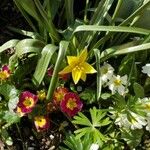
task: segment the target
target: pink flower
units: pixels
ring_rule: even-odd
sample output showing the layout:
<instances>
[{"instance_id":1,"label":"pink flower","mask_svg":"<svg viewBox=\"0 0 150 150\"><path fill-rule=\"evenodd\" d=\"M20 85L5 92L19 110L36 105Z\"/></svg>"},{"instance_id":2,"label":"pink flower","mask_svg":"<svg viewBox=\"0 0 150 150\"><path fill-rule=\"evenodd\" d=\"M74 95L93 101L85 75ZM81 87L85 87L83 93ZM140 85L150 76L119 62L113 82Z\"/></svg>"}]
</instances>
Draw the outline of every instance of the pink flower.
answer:
<instances>
[{"instance_id":1,"label":"pink flower","mask_svg":"<svg viewBox=\"0 0 150 150\"><path fill-rule=\"evenodd\" d=\"M63 99L66 93L68 93L68 89L64 87L59 87L54 91L53 100L54 104L59 105L60 105L60 103Z\"/></svg>"},{"instance_id":2,"label":"pink flower","mask_svg":"<svg viewBox=\"0 0 150 150\"><path fill-rule=\"evenodd\" d=\"M83 104L80 100L79 96L77 94L71 92L67 93L64 97L65 98L61 101L60 105L61 109L62 112L66 113L71 117L75 116L80 110L81 112L81 110L83 106Z\"/></svg>"},{"instance_id":3,"label":"pink flower","mask_svg":"<svg viewBox=\"0 0 150 150\"><path fill-rule=\"evenodd\" d=\"M18 102L17 106L19 109L19 111L23 114L30 113L34 107L38 100L38 97L34 94L28 91L25 91L21 93L19 98L19 102Z\"/></svg>"},{"instance_id":4,"label":"pink flower","mask_svg":"<svg viewBox=\"0 0 150 150\"><path fill-rule=\"evenodd\" d=\"M50 125L50 121L48 117L49 116L36 116L34 119L34 123L36 128L38 132L47 130L48 128L49 130Z\"/></svg>"}]
</instances>

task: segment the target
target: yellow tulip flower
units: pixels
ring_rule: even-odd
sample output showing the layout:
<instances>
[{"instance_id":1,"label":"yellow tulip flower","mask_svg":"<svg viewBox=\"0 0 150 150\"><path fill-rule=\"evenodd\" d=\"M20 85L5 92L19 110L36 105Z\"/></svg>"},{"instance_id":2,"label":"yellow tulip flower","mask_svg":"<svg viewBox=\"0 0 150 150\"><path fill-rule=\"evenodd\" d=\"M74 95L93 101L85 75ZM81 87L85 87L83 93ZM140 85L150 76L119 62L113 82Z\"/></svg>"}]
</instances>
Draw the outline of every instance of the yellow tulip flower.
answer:
<instances>
[{"instance_id":1,"label":"yellow tulip flower","mask_svg":"<svg viewBox=\"0 0 150 150\"><path fill-rule=\"evenodd\" d=\"M86 62L87 57L88 53L87 54L87 49L84 49L80 54L79 56L67 56L67 60L69 65L63 69L63 70L58 73L61 74L66 74L72 72L72 77L75 84L77 84L80 79L81 78L84 82L86 79L86 74L92 74L97 72L91 65Z\"/></svg>"}]
</instances>

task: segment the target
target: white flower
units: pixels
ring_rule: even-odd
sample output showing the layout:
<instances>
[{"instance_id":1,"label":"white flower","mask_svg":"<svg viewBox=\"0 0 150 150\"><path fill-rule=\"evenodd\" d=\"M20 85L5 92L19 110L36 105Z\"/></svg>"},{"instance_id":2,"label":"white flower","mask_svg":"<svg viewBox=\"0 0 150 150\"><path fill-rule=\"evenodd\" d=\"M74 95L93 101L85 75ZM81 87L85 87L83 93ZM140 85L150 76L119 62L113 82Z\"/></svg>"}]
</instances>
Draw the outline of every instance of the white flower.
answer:
<instances>
[{"instance_id":1,"label":"white flower","mask_svg":"<svg viewBox=\"0 0 150 150\"><path fill-rule=\"evenodd\" d=\"M112 94L115 94L117 92L121 95L125 95L123 94L127 93L127 89L125 87L127 83L127 75L125 75L121 77L118 75L117 76L113 75L113 76L108 83L109 88L112 92Z\"/></svg>"},{"instance_id":2,"label":"white flower","mask_svg":"<svg viewBox=\"0 0 150 150\"><path fill-rule=\"evenodd\" d=\"M103 66L100 68L101 74L101 76L102 84L106 82L110 79L111 79L112 75L113 75L114 69L111 65L105 62Z\"/></svg>"},{"instance_id":3,"label":"white flower","mask_svg":"<svg viewBox=\"0 0 150 150\"><path fill-rule=\"evenodd\" d=\"M143 69L142 72L146 74L150 77L150 64L147 64L141 68Z\"/></svg>"},{"instance_id":4,"label":"white flower","mask_svg":"<svg viewBox=\"0 0 150 150\"><path fill-rule=\"evenodd\" d=\"M115 124L119 126L119 127L123 127L127 129L129 129L129 128L133 130L138 129L142 129L144 125L145 127L147 124L146 118L144 118L144 117L137 114L133 112L129 111L129 115L126 115L128 114L124 112L122 113L118 113L117 115L117 119L115 120Z\"/></svg>"},{"instance_id":5,"label":"white flower","mask_svg":"<svg viewBox=\"0 0 150 150\"><path fill-rule=\"evenodd\" d=\"M90 150L98 150L99 148L99 146L100 145L96 144L93 143L90 148Z\"/></svg>"},{"instance_id":6,"label":"white flower","mask_svg":"<svg viewBox=\"0 0 150 150\"><path fill-rule=\"evenodd\" d=\"M130 112L132 116L130 123L131 121L131 128L132 130L137 129L142 129L144 125L145 126L147 123L144 117L137 114L133 112Z\"/></svg>"},{"instance_id":7,"label":"white flower","mask_svg":"<svg viewBox=\"0 0 150 150\"><path fill-rule=\"evenodd\" d=\"M118 114L118 116L116 120L115 119L115 124L119 126L119 127L123 127L128 128L130 127L130 123L127 118L127 114L123 113L119 113L121 114Z\"/></svg>"},{"instance_id":8,"label":"white flower","mask_svg":"<svg viewBox=\"0 0 150 150\"><path fill-rule=\"evenodd\" d=\"M150 113L150 98L144 97L146 98L141 99L139 98L137 102L138 105L141 105L141 107L139 107L139 110L145 112L146 113Z\"/></svg>"}]
</instances>

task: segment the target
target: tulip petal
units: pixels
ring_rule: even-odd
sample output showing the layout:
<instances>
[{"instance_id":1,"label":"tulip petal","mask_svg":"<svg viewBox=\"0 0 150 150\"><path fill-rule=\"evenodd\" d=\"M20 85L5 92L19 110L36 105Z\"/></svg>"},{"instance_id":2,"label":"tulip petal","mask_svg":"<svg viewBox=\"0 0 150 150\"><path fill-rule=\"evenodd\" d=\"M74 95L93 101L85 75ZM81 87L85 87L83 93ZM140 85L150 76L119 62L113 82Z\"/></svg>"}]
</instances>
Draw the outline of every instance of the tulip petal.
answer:
<instances>
[{"instance_id":1,"label":"tulip petal","mask_svg":"<svg viewBox=\"0 0 150 150\"><path fill-rule=\"evenodd\" d=\"M77 84L79 80L81 77L82 71L75 68L75 69L72 70L72 77L75 84Z\"/></svg>"},{"instance_id":2,"label":"tulip petal","mask_svg":"<svg viewBox=\"0 0 150 150\"><path fill-rule=\"evenodd\" d=\"M81 62L85 62L87 58L88 53L87 50L88 49L84 49L79 56L79 61Z\"/></svg>"},{"instance_id":3,"label":"tulip petal","mask_svg":"<svg viewBox=\"0 0 150 150\"><path fill-rule=\"evenodd\" d=\"M67 58L68 64L72 66L73 64L73 66L77 63L79 62L79 58L75 56L67 56Z\"/></svg>"},{"instance_id":4,"label":"tulip petal","mask_svg":"<svg viewBox=\"0 0 150 150\"><path fill-rule=\"evenodd\" d=\"M97 72L91 65L85 62L82 64L82 65L84 69L85 73L84 71L85 75L87 73L88 74L92 74Z\"/></svg>"},{"instance_id":5,"label":"tulip petal","mask_svg":"<svg viewBox=\"0 0 150 150\"><path fill-rule=\"evenodd\" d=\"M65 67L61 72L60 70L59 74L66 74L72 72L72 67L70 66Z\"/></svg>"},{"instance_id":6,"label":"tulip petal","mask_svg":"<svg viewBox=\"0 0 150 150\"><path fill-rule=\"evenodd\" d=\"M84 73L82 73L81 78L85 83L86 80L86 74Z\"/></svg>"}]
</instances>

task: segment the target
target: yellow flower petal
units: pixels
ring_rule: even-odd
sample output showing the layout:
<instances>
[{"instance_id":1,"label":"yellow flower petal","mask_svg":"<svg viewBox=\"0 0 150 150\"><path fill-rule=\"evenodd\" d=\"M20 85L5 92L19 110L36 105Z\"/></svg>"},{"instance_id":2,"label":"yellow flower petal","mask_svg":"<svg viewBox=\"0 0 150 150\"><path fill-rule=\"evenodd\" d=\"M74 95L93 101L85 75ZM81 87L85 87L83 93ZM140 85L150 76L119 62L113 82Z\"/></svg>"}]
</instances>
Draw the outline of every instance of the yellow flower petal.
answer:
<instances>
[{"instance_id":1,"label":"yellow flower petal","mask_svg":"<svg viewBox=\"0 0 150 150\"><path fill-rule=\"evenodd\" d=\"M79 61L81 62L85 62L87 58L88 53L87 50L88 49L84 49L79 56Z\"/></svg>"},{"instance_id":2,"label":"yellow flower petal","mask_svg":"<svg viewBox=\"0 0 150 150\"><path fill-rule=\"evenodd\" d=\"M59 74L66 74L72 72L72 67L70 66L65 67L61 72L60 70Z\"/></svg>"},{"instance_id":3,"label":"yellow flower petal","mask_svg":"<svg viewBox=\"0 0 150 150\"><path fill-rule=\"evenodd\" d=\"M82 64L82 66L84 69L84 73L88 74L92 74L97 72L91 65L85 62Z\"/></svg>"},{"instance_id":4,"label":"yellow flower petal","mask_svg":"<svg viewBox=\"0 0 150 150\"><path fill-rule=\"evenodd\" d=\"M69 65L73 66L77 63L79 62L79 58L75 56L67 56L67 60Z\"/></svg>"},{"instance_id":5,"label":"yellow flower petal","mask_svg":"<svg viewBox=\"0 0 150 150\"><path fill-rule=\"evenodd\" d=\"M86 74L84 73L82 73L81 78L83 81L86 81Z\"/></svg>"},{"instance_id":6,"label":"yellow flower petal","mask_svg":"<svg viewBox=\"0 0 150 150\"><path fill-rule=\"evenodd\" d=\"M79 80L81 77L82 71L75 68L72 70L72 77L75 84L77 84Z\"/></svg>"}]
</instances>

